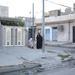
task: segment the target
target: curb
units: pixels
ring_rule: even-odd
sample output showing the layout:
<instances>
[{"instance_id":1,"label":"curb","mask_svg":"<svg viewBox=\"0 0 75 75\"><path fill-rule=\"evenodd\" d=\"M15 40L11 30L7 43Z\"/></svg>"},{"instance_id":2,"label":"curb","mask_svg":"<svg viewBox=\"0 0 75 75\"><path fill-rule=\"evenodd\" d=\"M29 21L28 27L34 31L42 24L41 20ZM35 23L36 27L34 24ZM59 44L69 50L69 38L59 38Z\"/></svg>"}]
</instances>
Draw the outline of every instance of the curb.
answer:
<instances>
[{"instance_id":1,"label":"curb","mask_svg":"<svg viewBox=\"0 0 75 75\"><path fill-rule=\"evenodd\" d=\"M40 66L40 64L30 63L26 63L28 64L22 64L14 65L4 66L0 66L0 74L2 74L12 72L24 70L28 70L36 68L39 68Z\"/></svg>"},{"instance_id":2,"label":"curb","mask_svg":"<svg viewBox=\"0 0 75 75\"><path fill-rule=\"evenodd\" d=\"M47 46L58 47L64 48L68 48L75 49L75 47L66 46L60 45L54 45L44 44Z\"/></svg>"}]
</instances>

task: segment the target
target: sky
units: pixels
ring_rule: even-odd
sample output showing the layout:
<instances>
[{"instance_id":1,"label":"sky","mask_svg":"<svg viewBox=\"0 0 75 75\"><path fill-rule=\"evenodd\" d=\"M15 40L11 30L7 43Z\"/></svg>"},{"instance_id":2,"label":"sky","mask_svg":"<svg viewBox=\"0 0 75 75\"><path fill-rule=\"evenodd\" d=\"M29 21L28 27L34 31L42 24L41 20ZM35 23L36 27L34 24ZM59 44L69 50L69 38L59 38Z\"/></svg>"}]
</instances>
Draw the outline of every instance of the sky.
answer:
<instances>
[{"instance_id":1,"label":"sky","mask_svg":"<svg viewBox=\"0 0 75 75\"><path fill-rule=\"evenodd\" d=\"M28 17L32 17L32 3L34 3L34 15L35 17L42 16L42 0L0 0L0 5L7 6L9 7L9 17L16 17L21 16ZM61 4L72 7L73 9L73 3L75 3L75 0L47 0L47 1L45 0L44 0L45 4L45 12L46 12L57 9L61 9L61 11L63 11L67 8L65 7L54 4L48 1L50 1L51 1ZM31 13L30 14L30 12L31 12Z\"/></svg>"}]
</instances>

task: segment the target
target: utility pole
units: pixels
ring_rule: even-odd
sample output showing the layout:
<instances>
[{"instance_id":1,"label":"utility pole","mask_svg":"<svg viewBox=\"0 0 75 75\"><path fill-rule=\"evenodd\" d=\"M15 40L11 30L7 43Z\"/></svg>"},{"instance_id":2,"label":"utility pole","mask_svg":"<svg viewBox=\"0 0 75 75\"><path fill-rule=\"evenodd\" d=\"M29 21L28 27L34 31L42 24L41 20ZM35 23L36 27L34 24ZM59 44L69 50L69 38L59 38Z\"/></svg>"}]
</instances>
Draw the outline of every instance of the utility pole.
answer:
<instances>
[{"instance_id":1,"label":"utility pole","mask_svg":"<svg viewBox=\"0 0 75 75\"><path fill-rule=\"evenodd\" d=\"M43 40L42 47L42 51L45 52L45 44L44 35L44 31L45 23L44 10L44 0L42 0L42 34Z\"/></svg>"},{"instance_id":2,"label":"utility pole","mask_svg":"<svg viewBox=\"0 0 75 75\"><path fill-rule=\"evenodd\" d=\"M32 3L32 33L33 45L34 43L34 3Z\"/></svg>"}]
</instances>

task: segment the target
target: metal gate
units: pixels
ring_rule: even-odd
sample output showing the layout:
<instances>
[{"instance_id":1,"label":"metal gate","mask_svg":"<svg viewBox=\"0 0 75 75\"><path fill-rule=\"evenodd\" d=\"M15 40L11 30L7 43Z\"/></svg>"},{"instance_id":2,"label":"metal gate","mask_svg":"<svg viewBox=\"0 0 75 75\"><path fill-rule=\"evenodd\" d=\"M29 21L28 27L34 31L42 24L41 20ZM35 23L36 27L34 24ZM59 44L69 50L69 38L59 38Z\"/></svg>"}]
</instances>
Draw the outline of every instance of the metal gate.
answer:
<instances>
[{"instance_id":1,"label":"metal gate","mask_svg":"<svg viewBox=\"0 0 75 75\"><path fill-rule=\"evenodd\" d=\"M75 26L73 26L73 41L75 44Z\"/></svg>"},{"instance_id":2,"label":"metal gate","mask_svg":"<svg viewBox=\"0 0 75 75\"><path fill-rule=\"evenodd\" d=\"M11 27L5 26L3 28L3 45L6 46L24 46L25 44L25 29L22 27L15 27L9 26Z\"/></svg>"},{"instance_id":3,"label":"metal gate","mask_svg":"<svg viewBox=\"0 0 75 75\"><path fill-rule=\"evenodd\" d=\"M50 40L50 29L45 29L45 40Z\"/></svg>"},{"instance_id":4,"label":"metal gate","mask_svg":"<svg viewBox=\"0 0 75 75\"><path fill-rule=\"evenodd\" d=\"M53 41L57 41L57 27L53 27L52 30L52 39Z\"/></svg>"}]
</instances>

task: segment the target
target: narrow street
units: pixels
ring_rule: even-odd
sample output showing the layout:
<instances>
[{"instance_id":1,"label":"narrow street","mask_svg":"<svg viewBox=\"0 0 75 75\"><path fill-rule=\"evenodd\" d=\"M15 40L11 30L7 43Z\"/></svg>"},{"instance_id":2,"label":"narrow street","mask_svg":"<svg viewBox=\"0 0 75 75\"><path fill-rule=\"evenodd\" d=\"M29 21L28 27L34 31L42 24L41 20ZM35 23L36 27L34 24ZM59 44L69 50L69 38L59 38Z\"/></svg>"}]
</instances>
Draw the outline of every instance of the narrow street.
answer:
<instances>
[{"instance_id":1,"label":"narrow street","mask_svg":"<svg viewBox=\"0 0 75 75\"><path fill-rule=\"evenodd\" d=\"M61 50L69 52L71 52L71 53L75 51L75 49L73 48L62 47L56 46L58 47L52 46L47 46L46 44L45 49L46 50Z\"/></svg>"},{"instance_id":2,"label":"narrow street","mask_svg":"<svg viewBox=\"0 0 75 75\"><path fill-rule=\"evenodd\" d=\"M57 69L52 71L48 71L36 74L37 75L75 75L75 67L73 68L68 67L68 68Z\"/></svg>"}]
</instances>

